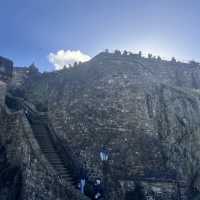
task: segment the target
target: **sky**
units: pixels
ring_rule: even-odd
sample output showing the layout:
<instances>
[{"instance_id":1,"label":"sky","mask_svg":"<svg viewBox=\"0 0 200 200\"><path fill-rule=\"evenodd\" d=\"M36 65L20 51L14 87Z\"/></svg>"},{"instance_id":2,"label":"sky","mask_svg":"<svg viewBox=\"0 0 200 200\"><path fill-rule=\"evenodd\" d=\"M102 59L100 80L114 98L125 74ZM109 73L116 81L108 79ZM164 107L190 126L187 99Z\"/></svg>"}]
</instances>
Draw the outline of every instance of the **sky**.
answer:
<instances>
[{"instance_id":1,"label":"sky","mask_svg":"<svg viewBox=\"0 0 200 200\"><path fill-rule=\"evenodd\" d=\"M8 57L13 60L16 66L28 66L32 63L35 63L41 71L47 71L57 69L64 63L68 64L74 61L86 61L105 49L111 49L130 50L136 52L140 50L164 57L169 58L173 56L181 60L195 60L200 61L200 0L1 0L0 15L0 56Z\"/></svg>"}]
</instances>

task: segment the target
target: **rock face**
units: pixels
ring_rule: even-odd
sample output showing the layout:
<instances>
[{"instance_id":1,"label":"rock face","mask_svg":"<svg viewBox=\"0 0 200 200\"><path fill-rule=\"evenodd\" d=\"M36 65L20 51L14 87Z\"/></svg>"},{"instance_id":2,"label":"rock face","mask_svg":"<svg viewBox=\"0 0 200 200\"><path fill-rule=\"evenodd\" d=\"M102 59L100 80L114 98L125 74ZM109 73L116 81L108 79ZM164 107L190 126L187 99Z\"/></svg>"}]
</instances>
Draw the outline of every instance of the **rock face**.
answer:
<instances>
[{"instance_id":1,"label":"rock face","mask_svg":"<svg viewBox=\"0 0 200 200\"><path fill-rule=\"evenodd\" d=\"M15 70L13 82L9 89L14 95L18 94L35 105L38 109L48 111L49 120L54 126L56 135L60 138L62 142L71 152L71 159L76 162L87 172L90 182L100 177L106 193L110 200L127 199L136 199L187 200L198 199L200 192L200 177L199 172L200 162L200 138L199 134L200 128L199 120L200 114L200 64L192 62L188 64L174 61L164 61L160 59L144 58L136 54L123 54L117 53L101 53L88 62L69 69L65 69L56 72L40 74L31 67L20 71ZM99 155L102 148L106 148L109 155L108 163L102 163ZM32 168L29 172L33 177L44 173ZM45 187L37 192L45 191ZM49 181L54 179L49 176ZM32 188L30 192L36 191ZM49 195L47 199L52 199Z\"/></svg>"},{"instance_id":2,"label":"rock face","mask_svg":"<svg viewBox=\"0 0 200 200\"><path fill-rule=\"evenodd\" d=\"M12 77L13 64L12 61L2 57L0 57L0 199L4 200L9 199L14 199L19 200L21 195L21 184L22 172L19 167L19 166L14 164L10 162L8 158L10 155L7 150L7 145L9 142L9 136L11 133L9 130L9 126L10 128L12 127L10 123L9 119L6 115L5 110L5 98L7 89L7 85L10 81Z\"/></svg>"},{"instance_id":3,"label":"rock face","mask_svg":"<svg viewBox=\"0 0 200 200\"><path fill-rule=\"evenodd\" d=\"M7 97L5 98L7 90L7 83L10 83L9 89L17 94L21 95L23 90L22 84L25 76L30 69L22 68L15 71L13 80L10 82L12 74L7 68L10 67L6 59L2 59L2 67L4 71L1 81L0 89L2 101L0 107L0 200L38 200L42 199L55 200L55 199L59 200L63 199L68 200L70 199L75 200L88 199L83 197L76 191L72 187L69 183L64 183L59 178L41 150L37 140L34 136L31 126L24 113L14 100L12 101Z\"/></svg>"}]
</instances>

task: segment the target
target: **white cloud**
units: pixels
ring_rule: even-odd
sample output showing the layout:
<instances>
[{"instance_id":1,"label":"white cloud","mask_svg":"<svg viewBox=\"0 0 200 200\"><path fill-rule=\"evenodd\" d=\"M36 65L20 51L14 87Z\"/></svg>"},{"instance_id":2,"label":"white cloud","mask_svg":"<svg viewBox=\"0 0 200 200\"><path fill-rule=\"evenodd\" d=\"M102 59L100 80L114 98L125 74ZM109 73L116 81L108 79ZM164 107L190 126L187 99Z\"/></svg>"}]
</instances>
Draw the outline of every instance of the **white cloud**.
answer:
<instances>
[{"instance_id":1,"label":"white cloud","mask_svg":"<svg viewBox=\"0 0 200 200\"><path fill-rule=\"evenodd\" d=\"M88 55L83 53L79 50L75 51L70 50L64 51L65 50L60 50L56 53L49 53L48 58L49 62L53 64L54 65L56 70L59 70L63 68L64 66L69 67L69 65L74 63L75 62L85 62L91 59L92 58Z\"/></svg>"}]
</instances>

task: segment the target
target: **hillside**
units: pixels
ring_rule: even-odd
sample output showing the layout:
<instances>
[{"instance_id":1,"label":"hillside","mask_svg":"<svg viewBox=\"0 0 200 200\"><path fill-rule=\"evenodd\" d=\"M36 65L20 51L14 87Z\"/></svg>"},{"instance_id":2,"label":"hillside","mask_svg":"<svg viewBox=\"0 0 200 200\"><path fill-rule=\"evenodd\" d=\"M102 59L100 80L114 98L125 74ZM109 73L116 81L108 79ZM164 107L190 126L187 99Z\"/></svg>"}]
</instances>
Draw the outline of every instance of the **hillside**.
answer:
<instances>
[{"instance_id":1,"label":"hillside","mask_svg":"<svg viewBox=\"0 0 200 200\"><path fill-rule=\"evenodd\" d=\"M174 61L169 61L153 58L144 58L137 54L130 54L110 53L102 52L86 63L80 64L68 69L41 74L32 66L28 68L15 68L9 90L13 95L21 97L34 104L41 111L48 111L48 117L55 130L55 134L61 139L62 143L70 149L71 159L80 165L91 174L91 180L98 177L104 180L105 175L99 155L100 151L103 147L109 151L109 157L106 175L109 188L110 199L123 199L134 190L137 184L142 185L146 197L164 200L181 199L191 199L199 195L200 189L199 161L200 157L200 137L199 133L200 127L199 119L200 115L200 64L193 62L188 64Z\"/></svg>"}]
</instances>

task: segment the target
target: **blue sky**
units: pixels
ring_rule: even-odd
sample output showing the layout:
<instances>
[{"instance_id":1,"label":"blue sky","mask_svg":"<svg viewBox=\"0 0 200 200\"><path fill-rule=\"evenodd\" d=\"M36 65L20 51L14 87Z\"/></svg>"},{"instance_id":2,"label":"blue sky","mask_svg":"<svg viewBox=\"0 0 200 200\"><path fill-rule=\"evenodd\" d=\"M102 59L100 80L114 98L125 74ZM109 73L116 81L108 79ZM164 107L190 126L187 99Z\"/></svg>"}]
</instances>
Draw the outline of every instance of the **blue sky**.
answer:
<instances>
[{"instance_id":1,"label":"blue sky","mask_svg":"<svg viewBox=\"0 0 200 200\"><path fill-rule=\"evenodd\" d=\"M16 66L23 66L31 64L33 61L42 70L51 70L55 67L48 60L49 53L55 53L60 50L79 50L87 55L92 56L105 49L116 49L141 50L165 57L169 57L174 56L180 59L184 59L189 60L194 59L200 62L200 1L198 0L99 0L1 0L0 15L0 55L12 58Z\"/></svg>"}]
</instances>

